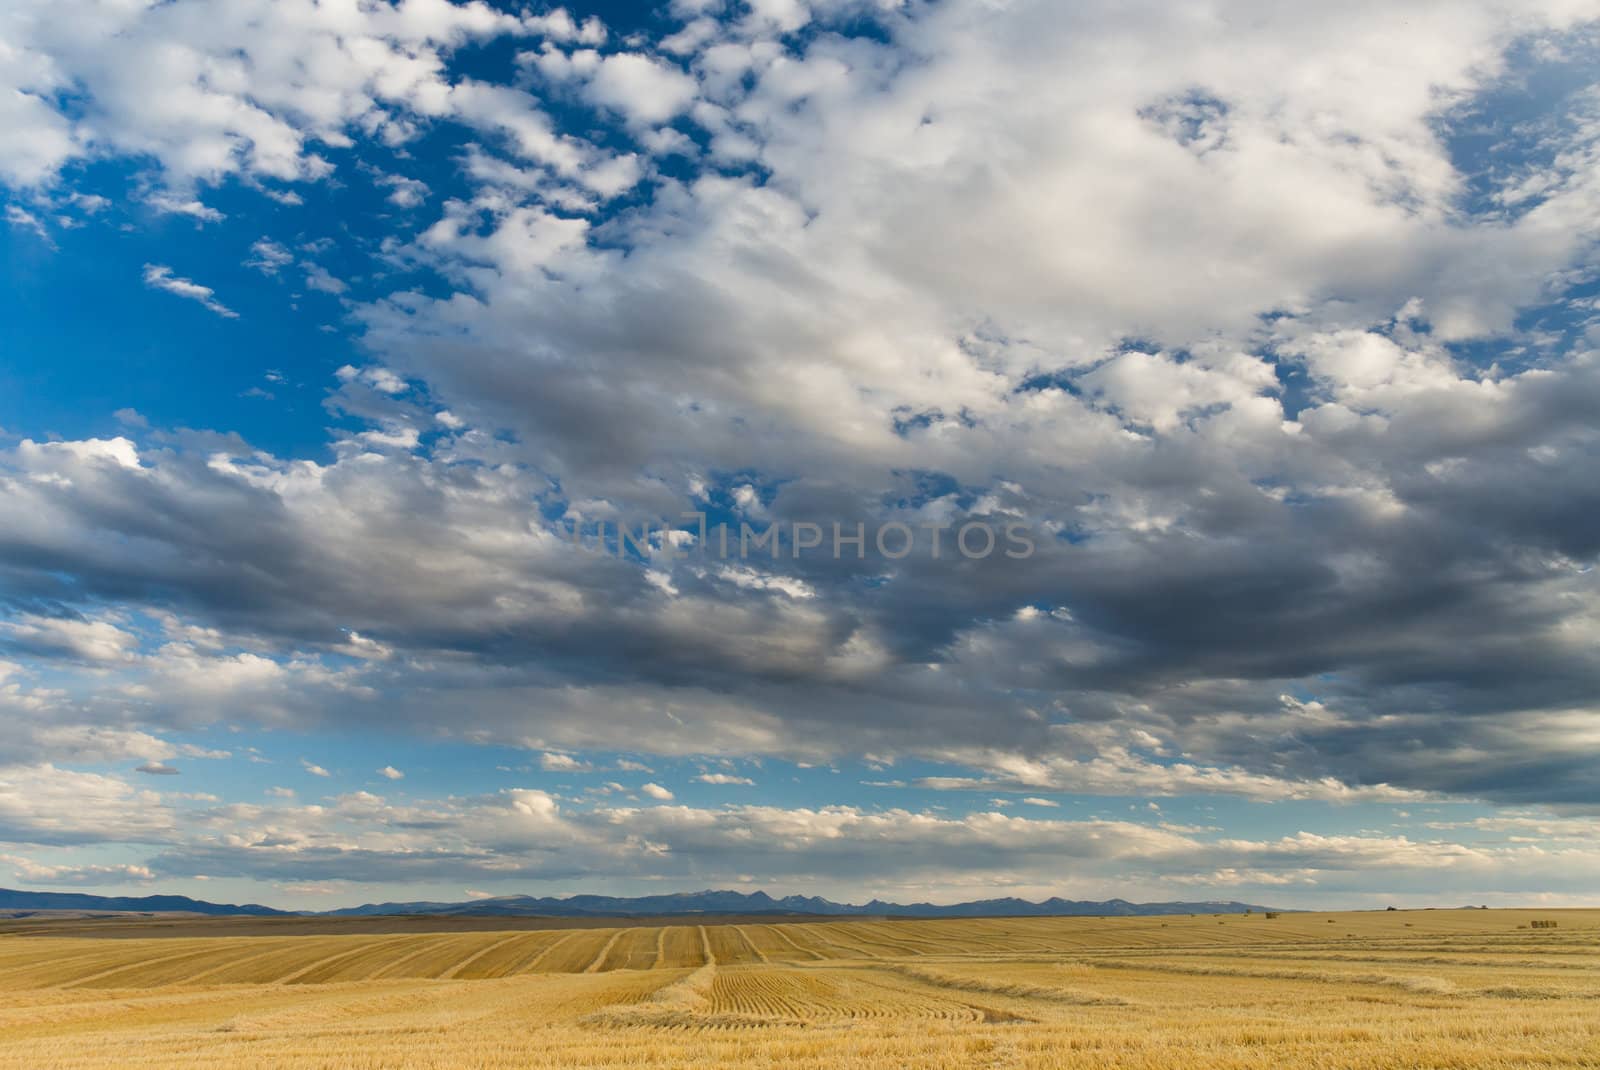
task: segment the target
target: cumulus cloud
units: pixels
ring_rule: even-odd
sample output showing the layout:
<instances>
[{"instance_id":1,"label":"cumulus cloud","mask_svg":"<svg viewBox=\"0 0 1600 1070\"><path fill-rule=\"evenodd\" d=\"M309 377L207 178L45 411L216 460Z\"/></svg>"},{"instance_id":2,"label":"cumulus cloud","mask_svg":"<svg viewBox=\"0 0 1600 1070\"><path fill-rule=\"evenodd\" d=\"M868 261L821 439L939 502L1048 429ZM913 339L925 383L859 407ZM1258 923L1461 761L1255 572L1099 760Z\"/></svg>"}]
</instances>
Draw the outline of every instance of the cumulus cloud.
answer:
<instances>
[{"instance_id":1,"label":"cumulus cloud","mask_svg":"<svg viewBox=\"0 0 1600 1070\"><path fill-rule=\"evenodd\" d=\"M90 662L113 663L129 660L137 643L137 637L108 620L53 618L24 615L16 620L0 623L0 635L9 646L36 656L75 658Z\"/></svg>"},{"instance_id":2,"label":"cumulus cloud","mask_svg":"<svg viewBox=\"0 0 1600 1070\"><path fill-rule=\"evenodd\" d=\"M112 842L150 843L170 839L174 831L171 810L154 791L137 789L119 777L72 770L47 763L35 765L0 765L0 840L16 843L61 844Z\"/></svg>"},{"instance_id":3,"label":"cumulus cloud","mask_svg":"<svg viewBox=\"0 0 1600 1070\"><path fill-rule=\"evenodd\" d=\"M459 179L362 170L404 221L381 242L381 266L428 274L428 283L358 296L285 233L256 241L246 264L339 297L361 327L368 363L341 368L327 407L342 419L325 457L280 456L219 435L19 442L0 455L0 543L20 609L0 632L6 655L52 666L52 679L2 679L8 753L35 768L72 743L159 764L159 731L230 720L277 727L373 726L525 747L554 775L595 770L584 749L686 757L907 755L954 766L918 786L1040 803L1053 793L1370 803L1481 799L1516 805L1593 806L1598 781L1595 451L1600 369L1592 295L1600 127L1585 93L1518 101L1550 122L1506 125L1484 101L1544 89L1533 71L1587 57L1583 4L1363 5L1334 12L1230 2L1204 23L1182 9L1052 4L761 4L728 17L689 3L625 43L561 11L520 18L482 4L248 7L180 2L87 15L25 3L0 16L8 131L0 178L42 189L92 153L149 160L152 200L203 219L206 188L233 179L283 198L331 173L319 145L395 150L446 126L460 143ZM619 558L576 547L565 532L677 517L687 509L768 522L944 531L947 552L716 560L694 524ZM1178 859L1162 880L1277 879L1372 856L1402 869L1496 867L1527 856L1416 844L1255 840L1200 849L1132 832ZM896 838L907 830L1086 849L1082 825L821 812L759 820ZM621 818L636 839L603 850L682 859L738 822L720 812L660 806ZM1026 525L1036 549L1025 561L949 554L951 532L972 521ZM531 790L489 816L589 842L590 822ZM512 42L526 78L495 85L453 67L455 50L490 39ZM144 283L231 317L211 289L151 263ZM426 849L488 868L495 839ZM1505 150L1487 162L1465 130L1492 131ZM308 835L305 859L349 846Z\"/></svg>"},{"instance_id":4,"label":"cumulus cloud","mask_svg":"<svg viewBox=\"0 0 1600 1070\"><path fill-rule=\"evenodd\" d=\"M486 4L380 5L347 22L315 5L257 10L189 1L181 5L99 12L26 3L7 9L8 81L21 96L11 104L23 151L8 161L8 172L25 181L40 181L92 141L108 149L155 156L173 181L213 180L232 173L292 182L325 175L329 165L307 147L312 140L340 140L343 126L364 121L380 131L393 120L389 107L438 109L449 89L438 80L439 52L488 33L519 30L515 17L494 13ZM82 116L70 120L45 102L46 97L76 79L87 106ZM80 28L70 35L57 31L64 18Z\"/></svg>"},{"instance_id":5,"label":"cumulus cloud","mask_svg":"<svg viewBox=\"0 0 1600 1070\"><path fill-rule=\"evenodd\" d=\"M685 111L696 96L696 82L675 65L646 55L625 52L603 55L589 48L569 54L556 49L547 49L535 56L526 57L529 63L546 78L556 83L575 82L581 85L585 97L596 105L613 110L633 123L661 123Z\"/></svg>"}]
</instances>

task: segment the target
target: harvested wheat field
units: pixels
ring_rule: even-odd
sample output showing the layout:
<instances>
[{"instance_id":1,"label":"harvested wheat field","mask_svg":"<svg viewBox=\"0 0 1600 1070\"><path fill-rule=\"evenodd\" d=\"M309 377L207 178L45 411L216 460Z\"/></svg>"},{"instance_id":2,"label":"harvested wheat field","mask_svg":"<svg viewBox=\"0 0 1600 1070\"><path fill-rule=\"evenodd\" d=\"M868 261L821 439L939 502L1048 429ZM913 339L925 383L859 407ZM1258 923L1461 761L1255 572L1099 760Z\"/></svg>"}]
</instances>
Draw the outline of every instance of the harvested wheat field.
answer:
<instances>
[{"instance_id":1,"label":"harvested wheat field","mask_svg":"<svg viewBox=\"0 0 1600 1070\"><path fill-rule=\"evenodd\" d=\"M490 931L333 931L287 935L230 935L227 921L167 924L156 937L118 921L0 927L0 1067L757 1067L1280 1068L1284 1067L1465 1068L1600 1066L1600 911L1466 911L1090 918L684 924Z\"/></svg>"}]
</instances>

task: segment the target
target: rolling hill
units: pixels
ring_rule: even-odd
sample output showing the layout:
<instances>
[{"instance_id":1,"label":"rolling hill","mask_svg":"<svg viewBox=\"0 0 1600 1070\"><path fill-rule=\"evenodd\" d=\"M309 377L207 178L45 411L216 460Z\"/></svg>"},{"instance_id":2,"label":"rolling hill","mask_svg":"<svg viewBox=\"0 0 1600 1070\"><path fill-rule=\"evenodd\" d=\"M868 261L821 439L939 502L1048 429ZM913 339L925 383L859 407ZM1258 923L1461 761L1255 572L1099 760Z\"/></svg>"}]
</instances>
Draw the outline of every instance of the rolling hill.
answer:
<instances>
[{"instance_id":1,"label":"rolling hill","mask_svg":"<svg viewBox=\"0 0 1600 1070\"><path fill-rule=\"evenodd\" d=\"M86 911L188 913L211 915L240 915L261 916L284 915L293 913L255 904L218 904L179 895L154 895L139 897L111 897L79 893L44 892L7 889L0 889L0 911Z\"/></svg>"}]
</instances>

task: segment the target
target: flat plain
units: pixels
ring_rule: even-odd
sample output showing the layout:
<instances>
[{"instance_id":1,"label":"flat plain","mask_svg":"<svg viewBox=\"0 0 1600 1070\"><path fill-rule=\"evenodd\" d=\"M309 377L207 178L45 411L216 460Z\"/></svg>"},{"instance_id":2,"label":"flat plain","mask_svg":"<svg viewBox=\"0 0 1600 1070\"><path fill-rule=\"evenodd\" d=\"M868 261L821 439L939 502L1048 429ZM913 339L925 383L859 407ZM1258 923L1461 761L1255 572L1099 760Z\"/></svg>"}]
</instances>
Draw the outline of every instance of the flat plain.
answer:
<instances>
[{"instance_id":1,"label":"flat plain","mask_svg":"<svg viewBox=\"0 0 1600 1070\"><path fill-rule=\"evenodd\" d=\"M479 919L471 921L368 919L352 922L83 919L0 921L0 1067L478 1068L905 1067L1130 1068L1447 1068L1600 1067L1600 911L1437 910L1363 913L1090 918L798 921L715 919L638 923Z\"/></svg>"}]
</instances>

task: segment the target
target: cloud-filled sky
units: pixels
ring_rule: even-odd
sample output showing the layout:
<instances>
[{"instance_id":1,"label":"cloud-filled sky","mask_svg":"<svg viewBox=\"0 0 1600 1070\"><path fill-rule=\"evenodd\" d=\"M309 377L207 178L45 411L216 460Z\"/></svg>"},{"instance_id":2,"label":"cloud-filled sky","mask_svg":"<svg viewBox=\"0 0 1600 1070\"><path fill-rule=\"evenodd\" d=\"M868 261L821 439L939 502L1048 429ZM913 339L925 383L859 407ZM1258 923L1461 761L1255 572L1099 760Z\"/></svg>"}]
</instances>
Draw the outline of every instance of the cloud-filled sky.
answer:
<instances>
[{"instance_id":1,"label":"cloud-filled sky","mask_svg":"<svg viewBox=\"0 0 1600 1070\"><path fill-rule=\"evenodd\" d=\"M380 899L732 886L853 898L1237 898L1286 904L1600 902L1600 482L1600 2L1052 3L1041 0L695 0L540 9L444 0L14 0L0 24L0 885L187 893L311 908ZM771 529L780 546L729 553L718 534ZM995 553L967 554L966 531L1002 533Z\"/></svg>"}]
</instances>

